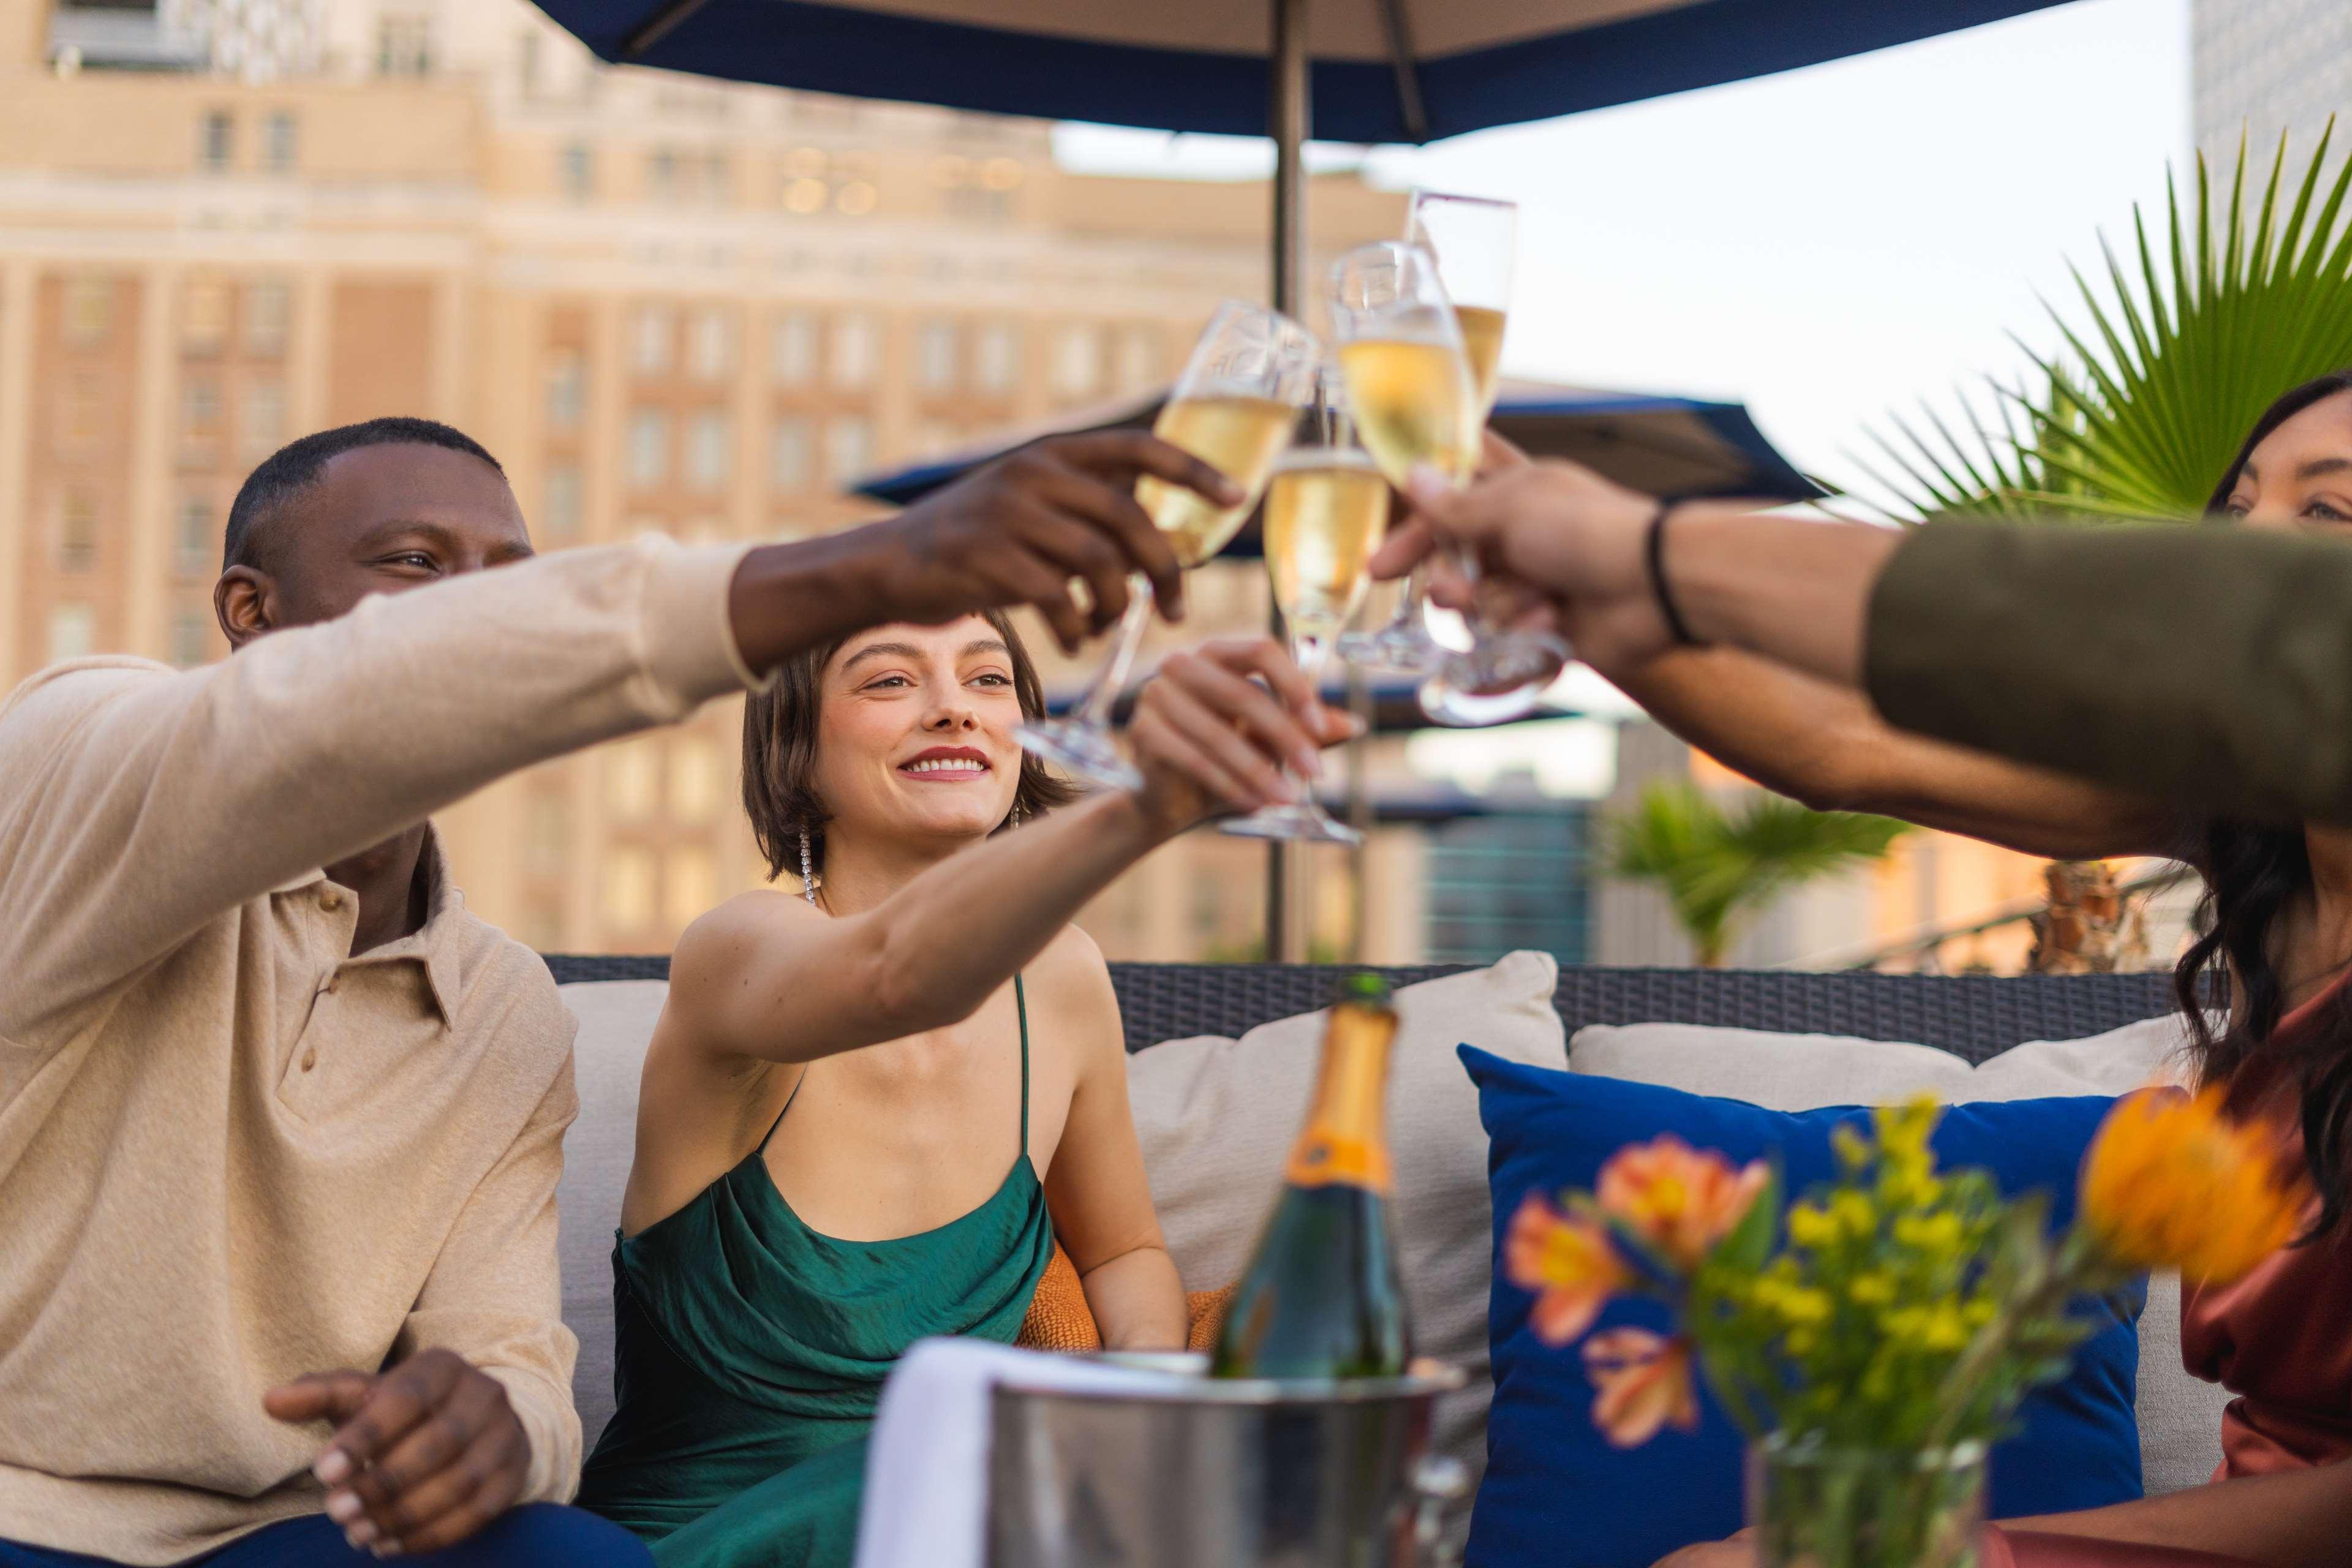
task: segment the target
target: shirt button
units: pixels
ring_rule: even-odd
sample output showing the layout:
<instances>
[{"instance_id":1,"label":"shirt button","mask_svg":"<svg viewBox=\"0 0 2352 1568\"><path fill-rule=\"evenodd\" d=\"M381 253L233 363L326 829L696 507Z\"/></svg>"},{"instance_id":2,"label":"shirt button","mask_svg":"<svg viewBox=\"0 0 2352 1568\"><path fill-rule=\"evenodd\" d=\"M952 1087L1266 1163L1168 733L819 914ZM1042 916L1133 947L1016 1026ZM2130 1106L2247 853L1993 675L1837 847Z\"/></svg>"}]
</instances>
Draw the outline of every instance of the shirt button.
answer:
<instances>
[{"instance_id":1,"label":"shirt button","mask_svg":"<svg viewBox=\"0 0 2352 1568\"><path fill-rule=\"evenodd\" d=\"M320 897L320 906L325 912L331 913L339 912L343 906L344 899L341 891L331 887L322 891Z\"/></svg>"},{"instance_id":2,"label":"shirt button","mask_svg":"<svg viewBox=\"0 0 2352 1568\"><path fill-rule=\"evenodd\" d=\"M303 1072L312 1071L316 1065L316 1053L314 1048L306 1048L302 1057L300 1065Z\"/></svg>"}]
</instances>

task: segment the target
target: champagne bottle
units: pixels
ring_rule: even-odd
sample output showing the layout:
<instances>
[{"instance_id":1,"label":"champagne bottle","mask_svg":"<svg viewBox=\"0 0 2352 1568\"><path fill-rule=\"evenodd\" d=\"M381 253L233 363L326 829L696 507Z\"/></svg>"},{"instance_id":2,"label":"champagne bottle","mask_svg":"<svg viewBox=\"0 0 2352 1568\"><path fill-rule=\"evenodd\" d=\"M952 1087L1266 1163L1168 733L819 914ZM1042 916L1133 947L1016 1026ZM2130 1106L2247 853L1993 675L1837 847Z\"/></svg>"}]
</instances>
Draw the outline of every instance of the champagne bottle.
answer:
<instances>
[{"instance_id":1,"label":"champagne bottle","mask_svg":"<svg viewBox=\"0 0 2352 1568\"><path fill-rule=\"evenodd\" d=\"M1377 975L1357 974L1344 982L1328 1017L1315 1098L1286 1170L1286 1183L1227 1312L1212 1362L1212 1375L1226 1377L1313 1378L1390 1376L1402 1374L1411 1353L1411 1338L1389 1209L1392 1178L1384 1122L1388 1065L1397 1021L1386 984Z\"/></svg>"}]
</instances>

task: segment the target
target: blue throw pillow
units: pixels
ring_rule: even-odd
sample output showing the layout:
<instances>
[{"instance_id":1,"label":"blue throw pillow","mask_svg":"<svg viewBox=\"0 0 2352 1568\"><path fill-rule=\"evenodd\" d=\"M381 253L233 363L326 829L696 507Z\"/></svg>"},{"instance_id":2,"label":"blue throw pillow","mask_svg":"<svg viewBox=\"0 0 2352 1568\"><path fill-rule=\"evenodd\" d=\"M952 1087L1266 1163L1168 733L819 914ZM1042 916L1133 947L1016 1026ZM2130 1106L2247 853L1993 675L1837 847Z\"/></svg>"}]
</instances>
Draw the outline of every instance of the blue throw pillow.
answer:
<instances>
[{"instance_id":1,"label":"blue throw pillow","mask_svg":"<svg viewBox=\"0 0 2352 1568\"><path fill-rule=\"evenodd\" d=\"M1729 1535L1743 1524L1743 1451L1738 1431L1702 1387L1700 1428L1688 1435L1669 1427L1637 1449L1614 1448L1591 1420L1593 1393L1575 1348L1544 1345L1528 1326L1532 1298L1502 1277L1500 1238L1526 1193L1593 1187L1602 1163L1620 1148L1668 1132L1738 1163L1777 1154L1791 1195L1833 1176L1832 1128L1870 1114L1852 1106L1790 1114L1640 1083L1516 1065L1465 1045L1459 1053L1480 1091L1481 1117L1488 1134L1497 1265L1488 1316L1495 1392L1488 1428L1489 1465L1478 1492L1467 1553L1471 1568L1645 1568L1676 1547ZM2014 1518L2109 1505L2143 1495L2135 1399L2143 1286L2122 1308L2094 1307L2105 1322L2081 1348L2069 1377L2035 1394L2021 1410L2021 1429L1992 1451L1989 1503L1993 1518ZM1959 1105L1948 1110L1932 1140L1942 1168L1987 1168L2006 1194L2038 1189L2050 1195L2055 1225L2071 1223L2080 1159L2112 1101L2101 1097ZM1655 1302L1622 1301L1605 1309L1600 1325L1668 1326Z\"/></svg>"}]
</instances>

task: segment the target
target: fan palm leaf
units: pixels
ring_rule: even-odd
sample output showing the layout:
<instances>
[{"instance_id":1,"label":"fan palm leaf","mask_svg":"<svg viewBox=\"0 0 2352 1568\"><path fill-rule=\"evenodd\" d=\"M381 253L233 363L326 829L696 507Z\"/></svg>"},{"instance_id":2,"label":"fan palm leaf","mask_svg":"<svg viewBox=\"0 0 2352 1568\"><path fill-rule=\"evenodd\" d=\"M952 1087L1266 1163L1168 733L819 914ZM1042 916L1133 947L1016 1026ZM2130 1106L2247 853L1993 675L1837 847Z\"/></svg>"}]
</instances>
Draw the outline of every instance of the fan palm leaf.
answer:
<instances>
[{"instance_id":1,"label":"fan palm leaf","mask_svg":"<svg viewBox=\"0 0 2352 1568\"><path fill-rule=\"evenodd\" d=\"M1659 887L1703 966L1718 968L1748 922L1784 894L1809 881L1883 858L1908 826L1882 817L1812 811L1780 796L1759 793L1730 811L1689 783L1661 783L1646 787L1630 811L1607 822L1608 857L1614 876Z\"/></svg>"},{"instance_id":2,"label":"fan palm leaf","mask_svg":"<svg viewBox=\"0 0 2352 1568\"><path fill-rule=\"evenodd\" d=\"M2189 197L2168 175L2160 235L2136 205L2127 261L2102 235L2097 269L2068 268L2080 312L2072 318L2046 301L2057 347L2045 353L2019 341L2039 380L2022 384L1986 380L2000 427L1990 428L1965 395L1966 426L1958 428L1927 408L1924 426L1890 415L1893 435L1868 432L1882 468L1857 458L1854 464L1912 515L2196 517L2261 411L2293 384L2352 364L2352 224L2346 223L2352 159L2332 160L2333 121L2305 164L2294 168L2283 137L2265 177L2250 185L2247 147L2242 144L2223 195L2200 153Z\"/></svg>"}]
</instances>

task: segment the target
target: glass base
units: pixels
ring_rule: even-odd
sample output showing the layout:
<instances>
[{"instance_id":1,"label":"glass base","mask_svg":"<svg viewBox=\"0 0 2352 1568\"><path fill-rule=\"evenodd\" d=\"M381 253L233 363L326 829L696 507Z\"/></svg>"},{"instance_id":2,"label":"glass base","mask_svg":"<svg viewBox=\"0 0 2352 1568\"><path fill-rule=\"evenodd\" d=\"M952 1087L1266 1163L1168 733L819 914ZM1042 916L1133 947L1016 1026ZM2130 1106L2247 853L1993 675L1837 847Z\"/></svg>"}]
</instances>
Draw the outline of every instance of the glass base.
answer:
<instances>
[{"instance_id":1,"label":"glass base","mask_svg":"<svg viewBox=\"0 0 2352 1568\"><path fill-rule=\"evenodd\" d=\"M1266 807L1252 815L1219 823L1219 830L1226 834L1264 838L1328 843L1351 847L1361 845L1363 837L1309 801L1297 804Z\"/></svg>"},{"instance_id":2,"label":"glass base","mask_svg":"<svg viewBox=\"0 0 2352 1568\"><path fill-rule=\"evenodd\" d=\"M1565 642L1550 634L1522 632L1488 636L1469 652L1450 654L1427 673L1417 695L1423 712L1438 723L1456 727L1484 727L1523 718L1537 710L1544 691L1564 669L1571 655Z\"/></svg>"},{"instance_id":3,"label":"glass base","mask_svg":"<svg viewBox=\"0 0 2352 1568\"><path fill-rule=\"evenodd\" d=\"M1340 658L1361 669L1424 674L1451 651L1433 638L1419 621L1400 619L1370 633L1348 633L1338 639L1336 647Z\"/></svg>"},{"instance_id":4,"label":"glass base","mask_svg":"<svg viewBox=\"0 0 2352 1568\"><path fill-rule=\"evenodd\" d=\"M1024 749L1072 775L1108 788L1131 790L1142 788L1143 776L1122 756L1109 730L1075 718L1041 720L1017 727L1013 736Z\"/></svg>"}]
</instances>

